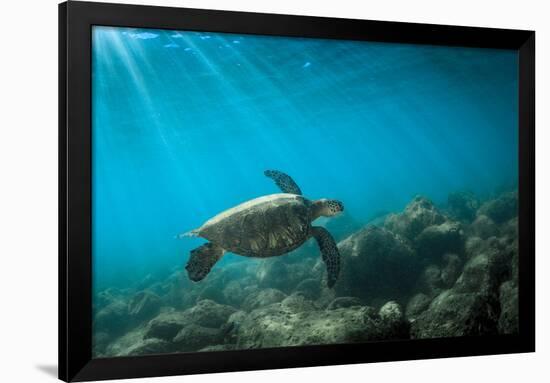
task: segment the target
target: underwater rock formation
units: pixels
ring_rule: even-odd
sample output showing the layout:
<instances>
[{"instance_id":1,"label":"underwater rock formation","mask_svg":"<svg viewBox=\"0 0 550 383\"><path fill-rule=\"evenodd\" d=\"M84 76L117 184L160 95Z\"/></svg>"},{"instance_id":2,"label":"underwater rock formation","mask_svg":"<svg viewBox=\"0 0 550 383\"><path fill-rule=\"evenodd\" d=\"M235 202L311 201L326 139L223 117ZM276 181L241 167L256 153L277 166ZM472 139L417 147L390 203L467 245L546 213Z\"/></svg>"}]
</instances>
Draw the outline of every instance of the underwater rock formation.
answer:
<instances>
[{"instance_id":1,"label":"underwater rock formation","mask_svg":"<svg viewBox=\"0 0 550 383\"><path fill-rule=\"evenodd\" d=\"M336 294L340 296L351 296L358 297L367 302L376 299L381 300L398 299L409 293L416 280L420 264L416 258L416 254L409 244L398 236L386 229L372 226L367 227L347 238L338 244L341 255L341 272L340 277L335 286Z\"/></svg>"},{"instance_id":2,"label":"underwater rock formation","mask_svg":"<svg viewBox=\"0 0 550 383\"><path fill-rule=\"evenodd\" d=\"M497 332L496 322L498 317L495 307L488 302L483 295L474 293L459 293L451 289L445 291L436 297L431 303L428 309L421 313L411 324L411 338L422 338L453 337L493 334Z\"/></svg>"},{"instance_id":3,"label":"underwater rock formation","mask_svg":"<svg viewBox=\"0 0 550 383\"><path fill-rule=\"evenodd\" d=\"M94 296L93 353L95 357L157 354L162 353L208 351L397 339L465 336L518 333L518 287L517 192L507 192L483 203L470 193L460 192L450 194L446 207L439 209L426 197L415 197L401 213L390 214L376 225L371 224L353 232L338 243L341 256L341 273L333 290L326 286L326 269L313 240L285 257L260 260L239 260L215 267L204 281L197 283L191 282L182 268L174 270L163 279L156 275L147 276L133 287L122 290L109 288Z\"/></svg>"},{"instance_id":4,"label":"underwater rock formation","mask_svg":"<svg viewBox=\"0 0 550 383\"><path fill-rule=\"evenodd\" d=\"M387 217L385 223L385 227L392 232L413 241L426 227L434 225L438 225L444 222L445 218L430 200L421 196L416 196L410 204L408 204L403 213L397 214L392 214Z\"/></svg>"},{"instance_id":5,"label":"underwater rock formation","mask_svg":"<svg viewBox=\"0 0 550 383\"><path fill-rule=\"evenodd\" d=\"M416 238L415 242L418 255L425 260L438 260L446 253L462 253L464 240L463 231L459 223L448 221L443 222L443 223L426 227Z\"/></svg>"},{"instance_id":6,"label":"underwater rock formation","mask_svg":"<svg viewBox=\"0 0 550 383\"><path fill-rule=\"evenodd\" d=\"M281 303L277 303L251 312L240 327L236 349L290 346L360 342L372 340L394 339L398 337L407 337L407 327L402 317L388 308L389 313L383 318L373 307L363 306L355 306L330 310L295 311Z\"/></svg>"}]
</instances>

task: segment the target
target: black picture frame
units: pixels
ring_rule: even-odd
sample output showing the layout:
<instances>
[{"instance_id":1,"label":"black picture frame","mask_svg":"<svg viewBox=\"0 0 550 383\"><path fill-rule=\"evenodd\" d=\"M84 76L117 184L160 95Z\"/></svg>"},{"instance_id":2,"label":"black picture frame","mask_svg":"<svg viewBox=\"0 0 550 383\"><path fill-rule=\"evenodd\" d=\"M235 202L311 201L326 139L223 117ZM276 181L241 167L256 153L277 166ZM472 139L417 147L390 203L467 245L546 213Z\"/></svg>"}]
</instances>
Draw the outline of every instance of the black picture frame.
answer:
<instances>
[{"instance_id":1,"label":"black picture frame","mask_svg":"<svg viewBox=\"0 0 550 383\"><path fill-rule=\"evenodd\" d=\"M66 381L80 381L260 369L268 369L476 355L533 352L535 348L535 148L535 32L528 31L374 21L207 10L68 1L59 5L59 378ZM488 48L501 48L517 50L519 57L519 284L519 335L509 335L413 340L250 350L192 353L92 359L91 246L91 29L93 25L208 31L358 40Z\"/></svg>"}]
</instances>

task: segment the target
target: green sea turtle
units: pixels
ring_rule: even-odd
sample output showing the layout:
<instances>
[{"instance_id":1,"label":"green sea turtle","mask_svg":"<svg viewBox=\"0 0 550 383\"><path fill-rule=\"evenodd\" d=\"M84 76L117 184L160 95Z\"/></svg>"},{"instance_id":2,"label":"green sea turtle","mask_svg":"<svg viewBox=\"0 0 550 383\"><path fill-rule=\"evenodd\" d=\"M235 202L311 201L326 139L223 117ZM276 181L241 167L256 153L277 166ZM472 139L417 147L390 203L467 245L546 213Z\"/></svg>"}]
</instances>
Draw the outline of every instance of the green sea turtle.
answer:
<instances>
[{"instance_id":1,"label":"green sea turtle","mask_svg":"<svg viewBox=\"0 0 550 383\"><path fill-rule=\"evenodd\" d=\"M301 190L290 176L275 170L268 170L263 173L273 179L283 193L267 195L240 204L215 216L196 229L178 236L193 236L206 238L209 242L191 251L191 255L186 268L189 278L194 281L200 281L206 276L217 261L227 252L249 257L257 257L262 258L283 255L299 247L307 240L312 237L316 239L327 268L327 287L332 287L336 281L340 270L340 255L333 237L324 227L312 226L312 222L320 216L334 216L344 210L343 204L336 200L322 199L311 201L302 196Z\"/></svg>"}]
</instances>

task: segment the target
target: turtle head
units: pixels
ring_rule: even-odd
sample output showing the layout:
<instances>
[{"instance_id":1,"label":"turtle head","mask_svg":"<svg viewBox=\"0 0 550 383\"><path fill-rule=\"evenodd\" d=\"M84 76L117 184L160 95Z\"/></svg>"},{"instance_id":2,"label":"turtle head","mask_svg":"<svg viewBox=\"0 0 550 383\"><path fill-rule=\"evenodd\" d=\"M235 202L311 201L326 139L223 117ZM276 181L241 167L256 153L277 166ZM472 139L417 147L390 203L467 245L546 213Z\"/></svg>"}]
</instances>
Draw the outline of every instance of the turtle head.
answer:
<instances>
[{"instance_id":1,"label":"turtle head","mask_svg":"<svg viewBox=\"0 0 550 383\"><path fill-rule=\"evenodd\" d=\"M344 206L342 202L332 199L320 199L313 202L313 215L315 219L321 216L330 217L337 215L344 210Z\"/></svg>"}]
</instances>

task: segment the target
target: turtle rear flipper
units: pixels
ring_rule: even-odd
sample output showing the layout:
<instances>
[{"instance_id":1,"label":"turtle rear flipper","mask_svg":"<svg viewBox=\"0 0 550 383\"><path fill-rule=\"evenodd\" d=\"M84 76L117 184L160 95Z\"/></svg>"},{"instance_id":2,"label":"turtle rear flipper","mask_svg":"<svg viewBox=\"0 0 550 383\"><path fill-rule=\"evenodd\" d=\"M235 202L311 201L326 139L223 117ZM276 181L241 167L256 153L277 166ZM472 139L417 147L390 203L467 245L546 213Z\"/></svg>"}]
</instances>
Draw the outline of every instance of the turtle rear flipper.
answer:
<instances>
[{"instance_id":1,"label":"turtle rear flipper","mask_svg":"<svg viewBox=\"0 0 550 383\"><path fill-rule=\"evenodd\" d=\"M301 190L292 178L286 174L282 172L275 170L266 170L263 174L274 180L278 187L285 193L300 195L302 195Z\"/></svg>"},{"instance_id":2,"label":"turtle rear flipper","mask_svg":"<svg viewBox=\"0 0 550 383\"><path fill-rule=\"evenodd\" d=\"M340 270L340 254L335 241L331 234L323 227L313 226L312 229L312 234L316 239L320 249L324 263L326 264L327 272L327 286L332 289L338 277Z\"/></svg>"},{"instance_id":3,"label":"turtle rear flipper","mask_svg":"<svg viewBox=\"0 0 550 383\"><path fill-rule=\"evenodd\" d=\"M192 249L190 258L185 268L187 270L189 278L194 281L199 281L204 279L214 265L224 254L224 249L213 243L207 243L193 250Z\"/></svg>"}]
</instances>

